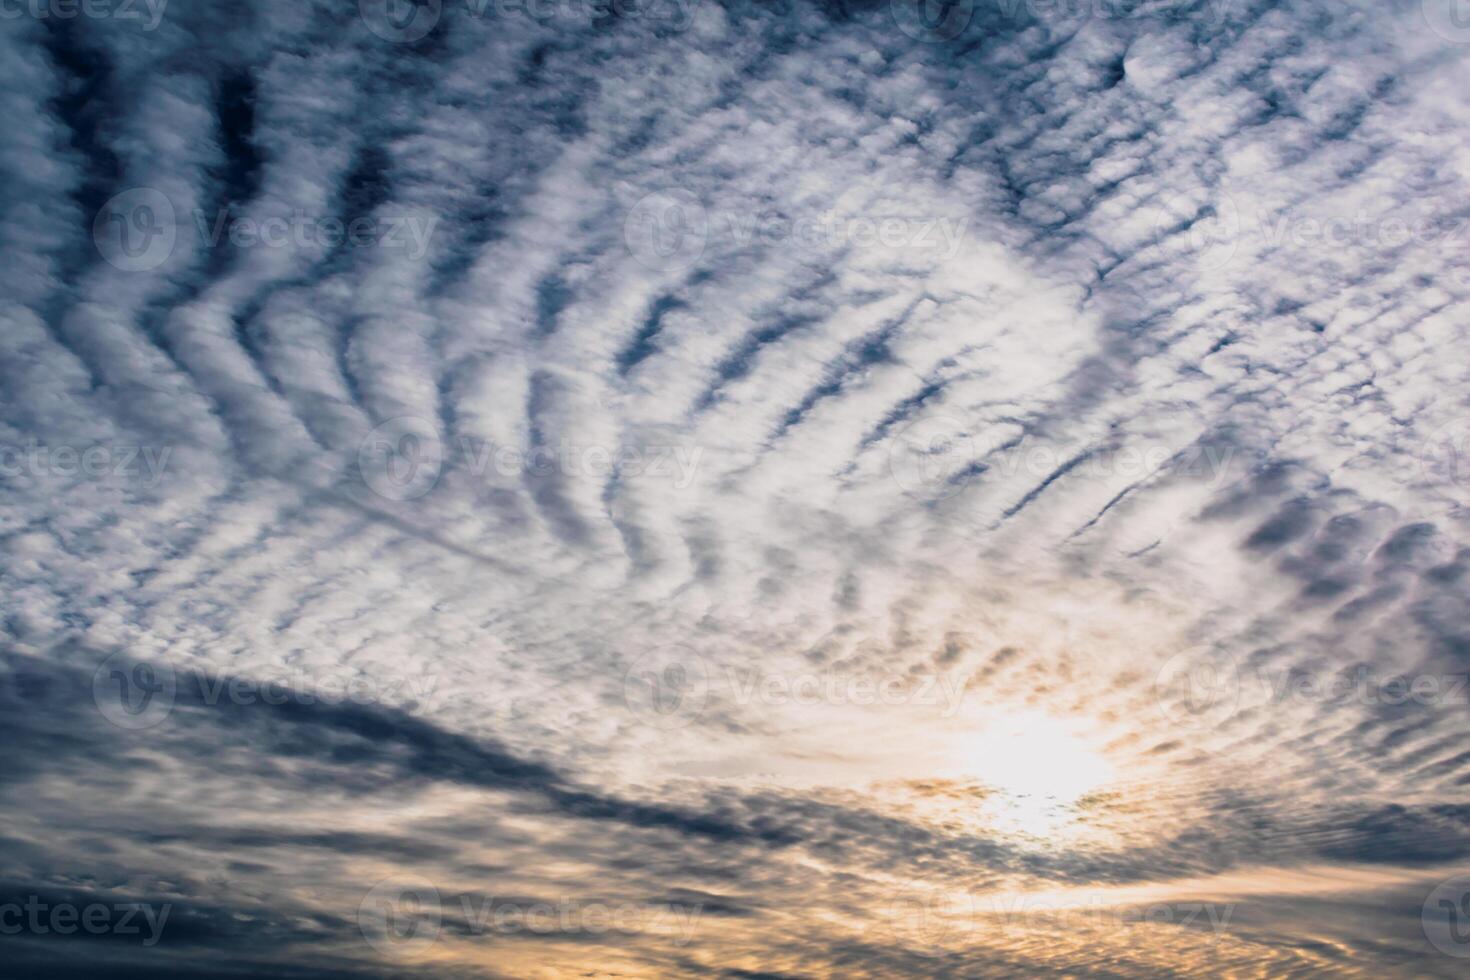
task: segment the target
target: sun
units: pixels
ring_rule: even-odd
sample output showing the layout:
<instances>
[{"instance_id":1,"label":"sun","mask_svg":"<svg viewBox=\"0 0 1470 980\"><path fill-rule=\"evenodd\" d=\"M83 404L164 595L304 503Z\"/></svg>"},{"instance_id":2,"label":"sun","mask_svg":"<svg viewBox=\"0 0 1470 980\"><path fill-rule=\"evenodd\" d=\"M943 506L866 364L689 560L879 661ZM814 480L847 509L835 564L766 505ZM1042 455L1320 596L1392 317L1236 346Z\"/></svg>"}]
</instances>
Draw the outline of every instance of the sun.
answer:
<instances>
[{"instance_id":1,"label":"sun","mask_svg":"<svg viewBox=\"0 0 1470 980\"><path fill-rule=\"evenodd\" d=\"M1029 710L989 716L977 732L963 740L964 767L992 792L984 806L987 816L1011 829L1025 833L1048 834L1075 818L1074 804L1114 777L1113 769L1106 757L1094 747L1080 726L1038 711Z\"/></svg>"}]
</instances>

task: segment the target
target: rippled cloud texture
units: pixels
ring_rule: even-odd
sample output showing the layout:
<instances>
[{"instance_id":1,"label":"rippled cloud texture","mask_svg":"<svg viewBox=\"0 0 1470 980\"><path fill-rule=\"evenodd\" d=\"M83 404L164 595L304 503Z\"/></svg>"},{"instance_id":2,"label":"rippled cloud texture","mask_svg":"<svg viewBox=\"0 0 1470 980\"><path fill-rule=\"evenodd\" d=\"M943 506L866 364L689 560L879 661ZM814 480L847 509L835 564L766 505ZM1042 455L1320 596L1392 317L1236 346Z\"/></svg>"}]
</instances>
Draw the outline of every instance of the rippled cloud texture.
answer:
<instances>
[{"instance_id":1,"label":"rippled cloud texture","mask_svg":"<svg viewBox=\"0 0 1470 980\"><path fill-rule=\"evenodd\" d=\"M0 10L4 117L0 287L0 926L9 976L63 978L1274 976L1463 976L1470 960L1470 443L1466 297L1470 289L1470 16L1451 0L954 0L364 0L354 3L24 0Z\"/></svg>"}]
</instances>

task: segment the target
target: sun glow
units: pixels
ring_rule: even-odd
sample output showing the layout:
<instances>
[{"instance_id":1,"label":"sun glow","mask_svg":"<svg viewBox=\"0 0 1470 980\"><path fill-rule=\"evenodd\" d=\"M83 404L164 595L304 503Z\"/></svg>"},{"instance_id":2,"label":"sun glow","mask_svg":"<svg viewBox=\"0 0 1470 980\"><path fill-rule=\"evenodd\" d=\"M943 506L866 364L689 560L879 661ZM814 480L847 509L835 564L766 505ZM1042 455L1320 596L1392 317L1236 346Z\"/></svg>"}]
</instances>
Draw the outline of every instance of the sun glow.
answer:
<instances>
[{"instance_id":1,"label":"sun glow","mask_svg":"<svg viewBox=\"0 0 1470 980\"><path fill-rule=\"evenodd\" d=\"M1027 711L991 717L980 731L964 743L965 764L975 777L995 792L985 800L984 811L993 821L1017 832L1049 835L1076 818L1075 804L1089 793L1108 782L1114 775L1111 764L1075 726L1040 712Z\"/></svg>"}]
</instances>

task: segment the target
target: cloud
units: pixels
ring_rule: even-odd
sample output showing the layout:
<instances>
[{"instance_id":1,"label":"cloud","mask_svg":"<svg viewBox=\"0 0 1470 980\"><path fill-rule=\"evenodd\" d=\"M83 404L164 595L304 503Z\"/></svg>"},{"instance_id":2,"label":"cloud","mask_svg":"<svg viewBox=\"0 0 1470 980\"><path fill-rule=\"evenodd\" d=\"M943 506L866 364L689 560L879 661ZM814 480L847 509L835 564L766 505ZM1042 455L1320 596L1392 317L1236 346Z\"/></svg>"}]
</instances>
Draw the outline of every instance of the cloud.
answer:
<instances>
[{"instance_id":1,"label":"cloud","mask_svg":"<svg viewBox=\"0 0 1470 980\"><path fill-rule=\"evenodd\" d=\"M1359 3L956 3L939 22L894 3L417 4L402 23L379 5L157 6L141 19L25 12L0 41L7 77L0 376L0 602L7 872L17 896L178 904L156 956L134 945L105 969L94 943L26 934L18 969L36 974L368 976L434 968L451 977L552 970L745 976L1023 974L1041 964L1114 975L1353 968L1427 976L1456 964L1412 934L1433 877L1464 856L1465 496L1463 81L1458 37L1431 8ZM1267 883L1245 913L1208 936L1145 923L1070 930L1050 950L1036 933L949 929L957 895L1158 886L1164 903L1243 873ZM463 897L703 908L686 942L662 926L507 936L453 916ZM1080 800L1016 799L977 748L987 727L1040 716L1069 738L1031 742L1036 771L1066 766L1073 741L1107 758L1117 778ZM375 949L356 917L374 885L424 875L452 914L427 956ZM1312 865L1343 893L1289 909L1287 876ZM1394 921L1379 937L1349 927L1372 907Z\"/></svg>"}]
</instances>

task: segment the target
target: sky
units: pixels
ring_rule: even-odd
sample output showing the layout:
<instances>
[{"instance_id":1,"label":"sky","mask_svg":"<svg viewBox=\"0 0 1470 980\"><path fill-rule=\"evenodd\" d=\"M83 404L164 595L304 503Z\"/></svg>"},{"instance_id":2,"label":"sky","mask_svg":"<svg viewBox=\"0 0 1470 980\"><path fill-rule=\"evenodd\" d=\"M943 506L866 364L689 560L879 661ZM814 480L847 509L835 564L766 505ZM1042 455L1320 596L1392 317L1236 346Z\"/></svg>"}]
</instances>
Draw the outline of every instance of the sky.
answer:
<instances>
[{"instance_id":1,"label":"sky","mask_svg":"<svg viewBox=\"0 0 1470 980\"><path fill-rule=\"evenodd\" d=\"M336 978L1463 977L1470 957L1470 9L1460 0L178 0L3 0L0 239L0 953L14 978Z\"/></svg>"}]
</instances>

